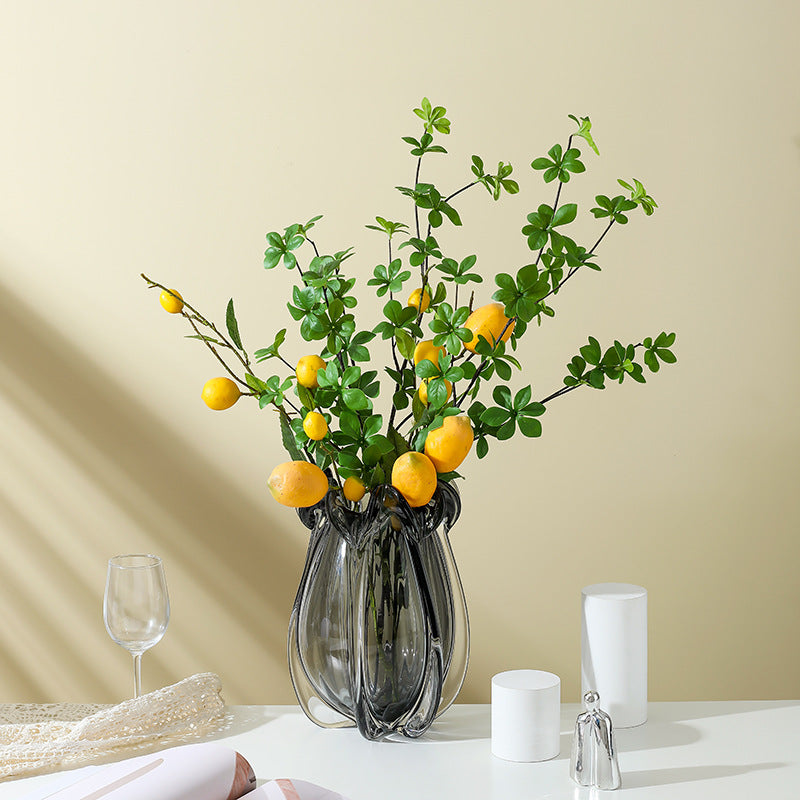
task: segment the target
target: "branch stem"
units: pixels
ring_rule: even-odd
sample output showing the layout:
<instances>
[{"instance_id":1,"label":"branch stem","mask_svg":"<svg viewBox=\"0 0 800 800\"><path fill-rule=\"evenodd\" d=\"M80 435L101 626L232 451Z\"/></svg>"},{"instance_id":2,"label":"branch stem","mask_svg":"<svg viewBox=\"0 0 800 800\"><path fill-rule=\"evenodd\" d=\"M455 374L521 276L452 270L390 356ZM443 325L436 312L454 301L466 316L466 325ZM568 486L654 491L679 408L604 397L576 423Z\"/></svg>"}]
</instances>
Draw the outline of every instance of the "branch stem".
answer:
<instances>
[{"instance_id":1,"label":"branch stem","mask_svg":"<svg viewBox=\"0 0 800 800\"><path fill-rule=\"evenodd\" d=\"M444 202L449 202L453 198L472 187L476 185L480 182L476 180L466 185L460 189L454 192L445 198Z\"/></svg>"},{"instance_id":2,"label":"branch stem","mask_svg":"<svg viewBox=\"0 0 800 800\"><path fill-rule=\"evenodd\" d=\"M419 213L419 210L415 199L414 204L416 237L420 239ZM419 175L420 173L422 156L419 156L417 161L414 184L414 190L416 193L416 187L419 181Z\"/></svg>"},{"instance_id":3,"label":"branch stem","mask_svg":"<svg viewBox=\"0 0 800 800\"><path fill-rule=\"evenodd\" d=\"M613 217L591 249L586 255L587 258L594 253L596 249L614 224ZM560 289L580 268L578 265L570 268L569 272L567 274L559 283L557 288ZM543 300L555 293L555 289L551 289L542 299Z\"/></svg>"},{"instance_id":4,"label":"branch stem","mask_svg":"<svg viewBox=\"0 0 800 800\"><path fill-rule=\"evenodd\" d=\"M249 373L251 370L249 357L244 350L240 352L216 326L216 325L205 318L199 311L186 301L179 297L185 309L189 309L201 324L211 329L226 348L230 349L245 369ZM143 273L141 273L141 277L146 281L151 288L158 287L172 296L176 297L174 292L163 285L152 280ZM191 316L184 311L180 314L191 321ZM199 337L203 337L193 324L192 326Z\"/></svg>"},{"instance_id":5,"label":"branch stem","mask_svg":"<svg viewBox=\"0 0 800 800\"><path fill-rule=\"evenodd\" d=\"M460 407L462 403L474 386L487 362L485 358L482 358L481 362L478 366L474 375L467 387L467 388L458 400L454 400L454 405ZM507 322L497 338L496 342L502 341L502 338L511 325L515 323L517 318L515 316L507 320ZM468 360L472 359L472 355L467 359Z\"/></svg>"},{"instance_id":6,"label":"branch stem","mask_svg":"<svg viewBox=\"0 0 800 800\"><path fill-rule=\"evenodd\" d=\"M554 399L570 392L584 384L578 384L574 386L565 386L541 400L539 402L543 405Z\"/></svg>"},{"instance_id":7,"label":"branch stem","mask_svg":"<svg viewBox=\"0 0 800 800\"><path fill-rule=\"evenodd\" d=\"M188 320L193 329L223 367L234 380L248 389L250 389L249 385L234 372L220 355L212 344L203 337L196 325L192 316L185 312L181 312L184 317Z\"/></svg>"}]
</instances>

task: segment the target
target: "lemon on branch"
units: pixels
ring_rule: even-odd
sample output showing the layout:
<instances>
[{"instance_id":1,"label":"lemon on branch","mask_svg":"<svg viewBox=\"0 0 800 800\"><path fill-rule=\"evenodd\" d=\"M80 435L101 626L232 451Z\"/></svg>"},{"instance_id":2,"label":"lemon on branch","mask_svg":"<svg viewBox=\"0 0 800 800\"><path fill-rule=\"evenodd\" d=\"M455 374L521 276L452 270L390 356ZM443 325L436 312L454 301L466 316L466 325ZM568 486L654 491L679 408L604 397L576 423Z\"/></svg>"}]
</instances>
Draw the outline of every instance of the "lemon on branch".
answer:
<instances>
[{"instance_id":1,"label":"lemon on branch","mask_svg":"<svg viewBox=\"0 0 800 800\"><path fill-rule=\"evenodd\" d=\"M414 451L409 451L399 456L395 461L392 469L391 480L392 484L403 496L411 507L420 507L425 505L431 500L437 485L437 474L433 462L425 454Z\"/></svg>"},{"instance_id":2,"label":"lemon on branch","mask_svg":"<svg viewBox=\"0 0 800 800\"><path fill-rule=\"evenodd\" d=\"M364 483L358 477L350 476L344 481L343 492L346 499L352 502L359 502L363 497L366 491Z\"/></svg>"},{"instance_id":3,"label":"lemon on branch","mask_svg":"<svg viewBox=\"0 0 800 800\"><path fill-rule=\"evenodd\" d=\"M424 313L430 307L431 297L427 289L427 287L423 292L422 288L416 288L411 294L408 299L407 305L416 308L419 312Z\"/></svg>"},{"instance_id":4,"label":"lemon on branch","mask_svg":"<svg viewBox=\"0 0 800 800\"><path fill-rule=\"evenodd\" d=\"M478 308L472 312L463 325L473 333L472 339L463 346L473 353L479 341L479 336L483 336L493 347L499 339L505 342L511 337L514 327L514 323L509 324L509 319L505 316L503 304L498 303L491 303Z\"/></svg>"},{"instance_id":5,"label":"lemon on branch","mask_svg":"<svg viewBox=\"0 0 800 800\"><path fill-rule=\"evenodd\" d=\"M222 377L216 377L208 380L204 385L201 395L202 399L209 408L213 410L225 410L233 406L238 400L241 395L239 388L236 383L228 378Z\"/></svg>"},{"instance_id":6,"label":"lemon on branch","mask_svg":"<svg viewBox=\"0 0 800 800\"><path fill-rule=\"evenodd\" d=\"M318 387L317 373L320 369L324 369L326 365L325 361L320 357L316 355L307 355L300 358L296 367L295 373L299 384L305 388L314 389Z\"/></svg>"},{"instance_id":7,"label":"lemon on branch","mask_svg":"<svg viewBox=\"0 0 800 800\"><path fill-rule=\"evenodd\" d=\"M438 365L439 361L439 357L446 349L442 346L438 346L433 344L432 340L422 340L416 346L413 355L415 365L421 361L427 359Z\"/></svg>"},{"instance_id":8,"label":"lemon on branch","mask_svg":"<svg viewBox=\"0 0 800 800\"><path fill-rule=\"evenodd\" d=\"M314 441L318 441L324 438L328 432L328 425L324 416L318 412L314 411L310 411L306 415L303 421L303 429L307 436Z\"/></svg>"},{"instance_id":9,"label":"lemon on branch","mask_svg":"<svg viewBox=\"0 0 800 800\"><path fill-rule=\"evenodd\" d=\"M451 472L457 469L466 457L470 450L474 439L473 429L467 416L449 416L444 419L442 426L431 431L427 435L424 447L425 454L429 457L436 469L437 473Z\"/></svg>"},{"instance_id":10,"label":"lemon on branch","mask_svg":"<svg viewBox=\"0 0 800 800\"><path fill-rule=\"evenodd\" d=\"M295 508L308 507L316 504L324 497L328 490L328 479L324 472L317 465L304 461L292 461L280 464L274 468L268 479L268 487L275 500L283 505Z\"/></svg>"},{"instance_id":11,"label":"lemon on branch","mask_svg":"<svg viewBox=\"0 0 800 800\"><path fill-rule=\"evenodd\" d=\"M181 312L184 306L182 296L175 289L162 291L159 298L161 306L170 314L176 314Z\"/></svg>"}]
</instances>

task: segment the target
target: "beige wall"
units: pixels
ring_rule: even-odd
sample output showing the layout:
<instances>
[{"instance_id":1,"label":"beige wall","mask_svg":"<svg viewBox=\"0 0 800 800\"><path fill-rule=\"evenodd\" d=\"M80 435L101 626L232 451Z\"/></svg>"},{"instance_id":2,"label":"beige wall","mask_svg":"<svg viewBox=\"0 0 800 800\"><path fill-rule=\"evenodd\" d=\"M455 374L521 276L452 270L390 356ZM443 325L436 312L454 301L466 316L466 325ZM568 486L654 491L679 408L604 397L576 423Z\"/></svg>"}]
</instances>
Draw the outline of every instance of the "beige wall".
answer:
<instances>
[{"instance_id":1,"label":"beige wall","mask_svg":"<svg viewBox=\"0 0 800 800\"><path fill-rule=\"evenodd\" d=\"M414 180L401 136L417 132L411 109L424 94L447 106L453 125L448 158L432 158L425 174L448 188L462 185L472 152L514 163L523 191L495 206L481 189L463 196L464 229L442 236L457 253L477 252L484 271L511 270L528 257L520 229L526 213L553 196L527 164L572 130L567 114L590 114L602 156L585 155L590 170L567 188L586 213L595 192L613 193L616 177L641 177L661 206L654 218L638 216L602 244L603 273L576 278L558 299L558 317L522 342L527 378L540 396L558 388L566 360L589 335L630 340L664 329L677 331L679 363L648 382L573 393L548 410L542 440L516 439L465 465L464 514L453 537L472 619L472 659L463 700L487 701L489 676L504 668L539 666L561 674L567 700L579 692L579 593L583 584L606 580L638 581L650 590L650 680L653 700L800 697L798 617L798 264L796 242L800 165L796 2L435 3L99 2L5 2L0 13L0 701L115 700L129 692L129 656L107 638L100 614L106 559L115 552L156 551L166 560L174 613L166 639L145 657L146 689L204 669L220 673L230 702L288 702L293 698L285 667L285 630L307 538L295 515L268 498L264 479L283 455L273 417L243 402L226 414L211 414L198 399L201 385L219 371L137 277L142 270L178 288L195 304L221 319L228 297L237 299L243 337L255 350L287 323L288 273L260 269L265 232L323 212L316 240L329 251L355 244L364 318L377 315L364 281L383 256L380 238L362 227L377 213L396 218L408 210L392 187ZM293 334L286 350L295 359L308 349Z\"/></svg>"}]
</instances>

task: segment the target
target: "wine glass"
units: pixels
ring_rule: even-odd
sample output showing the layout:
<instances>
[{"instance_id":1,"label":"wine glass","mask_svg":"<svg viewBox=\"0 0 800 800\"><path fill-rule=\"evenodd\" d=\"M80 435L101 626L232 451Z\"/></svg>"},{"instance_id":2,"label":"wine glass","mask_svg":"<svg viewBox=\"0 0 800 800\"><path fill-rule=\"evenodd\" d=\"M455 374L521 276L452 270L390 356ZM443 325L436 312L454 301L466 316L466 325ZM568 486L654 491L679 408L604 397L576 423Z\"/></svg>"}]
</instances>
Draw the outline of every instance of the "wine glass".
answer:
<instances>
[{"instance_id":1,"label":"wine glass","mask_svg":"<svg viewBox=\"0 0 800 800\"><path fill-rule=\"evenodd\" d=\"M163 637L169 621L170 607L165 575L161 559L153 555L132 554L115 556L109 560L103 607L105 626L111 638L132 654L134 662L134 698L141 695L141 659L143 652L155 645Z\"/></svg>"}]
</instances>

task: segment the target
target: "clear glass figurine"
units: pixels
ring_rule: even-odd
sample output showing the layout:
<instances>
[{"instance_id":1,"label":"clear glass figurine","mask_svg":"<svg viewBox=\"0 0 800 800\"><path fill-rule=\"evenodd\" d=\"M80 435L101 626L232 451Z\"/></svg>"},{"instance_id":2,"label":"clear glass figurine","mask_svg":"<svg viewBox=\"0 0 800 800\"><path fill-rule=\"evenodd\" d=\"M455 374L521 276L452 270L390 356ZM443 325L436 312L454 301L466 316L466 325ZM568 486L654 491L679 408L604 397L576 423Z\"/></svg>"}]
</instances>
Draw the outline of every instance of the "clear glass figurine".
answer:
<instances>
[{"instance_id":1,"label":"clear glass figurine","mask_svg":"<svg viewBox=\"0 0 800 800\"><path fill-rule=\"evenodd\" d=\"M576 722L570 767L570 776L578 785L595 787L602 790L612 790L620 788L621 781L616 752L613 739L611 717L599 708L599 693L590 690L584 696L584 702L587 710L579 715Z\"/></svg>"}]
</instances>

